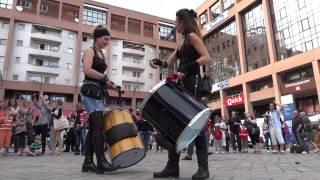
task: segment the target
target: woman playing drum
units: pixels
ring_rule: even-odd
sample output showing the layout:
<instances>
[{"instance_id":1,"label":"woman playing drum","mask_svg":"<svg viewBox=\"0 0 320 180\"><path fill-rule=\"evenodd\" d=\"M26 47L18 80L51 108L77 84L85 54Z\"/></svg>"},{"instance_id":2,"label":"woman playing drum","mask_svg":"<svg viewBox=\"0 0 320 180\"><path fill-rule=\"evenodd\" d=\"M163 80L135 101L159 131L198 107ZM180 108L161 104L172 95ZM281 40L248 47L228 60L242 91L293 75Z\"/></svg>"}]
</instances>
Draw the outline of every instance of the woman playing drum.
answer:
<instances>
[{"instance_id":1,"label":"woman playing drum","mask_svg":"<svg viewBox=\"0 0 320 180\"><path fill-rule=\"evenodd\" d=\"M180 9L176 14L176 28L177 32L182 34L183 39L179 46L173 53L166 62L159 59L155 59L151 60L151 66L158 66L164 68L171 66L179 59L180 63L178 69L180 82L183 84L186 89L193 93L196 92L195 83L200 75L200 66L203 65L208 64L210 59L209 54L203 43L197 21L197 15L195 11L186 9ZM209 178L208 161L208 148L204 131L202 130L199 136L195 140L196 147L197 151L198 167L199 167L196 173L192 177L192 179L204 179ZM156 178L179 177L179 160L180 154L177 154L174 148L168 150L168 161L166 167L160 172L154 173L154 177ZM195 94L199 97L198 93Z\"/></svg>"},{"instance_id":2,"label":"woman playing drum","mask_svg":"<svg viewBox=\"0 0 320 180\"><path fill-rule=\"evenodd\" d=\"M82 172L86 172L91 171L101 174L105 171L113 171L117 169L117 168L108 163L105 156L104 151L104 143L105 141L103 133L103 113L105 109L104 102L104 98L107 92L106 89L109 88L114 89L116 88L111 81L109 81L105 73L107 67L102 50L109 44L110 38L110 33L104 26L100 25L95 28L93 34L94 42L93 47L89 48L85 50L84 55L83 61L85 78L83 85L81 89L82 98L85 108L89 115L89 130L86 138L85 145L85 159L82 168ZM94 163L93 158L93 153L97 154L96 155L97 161L97 167Z\"/></svg>"}]
</instances>

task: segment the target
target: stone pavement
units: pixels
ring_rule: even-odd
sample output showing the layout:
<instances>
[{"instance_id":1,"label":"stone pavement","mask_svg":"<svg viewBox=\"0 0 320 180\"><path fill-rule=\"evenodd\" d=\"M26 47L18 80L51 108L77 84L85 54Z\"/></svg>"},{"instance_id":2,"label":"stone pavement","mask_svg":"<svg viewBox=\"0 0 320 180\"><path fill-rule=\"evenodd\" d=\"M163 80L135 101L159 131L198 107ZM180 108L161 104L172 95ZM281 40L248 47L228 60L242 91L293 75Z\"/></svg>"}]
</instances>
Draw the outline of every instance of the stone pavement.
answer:
<instances>
[{"instance_id":1,"label":"stone pavement","mask_svg":"<svg viewBox=\"0 0 320 180\"><path fill-rule=\"evenodd\" d=\"M166 164L167 157L165 152L148 152L147 157L140 163L132 167L109 174L99 175L92 173L80 173L83 156L75 156L71 153L65 153L60 156L53 156L47 155L40 157L15 157L17 156L0 157L0 180L60 180L64 179L69 180L104 180L108 179L117 180L123 180L127 179L134 180L145 180L152 179L152 172L159 170ZM212 180L316 180L320 180L320 154L293 154L287 153L283 155L275 155L268 153L260 154L216 154L209 156L210 171ZM180 161L180 171L182 180L188 180L197 169L196 156L193 161ZM301 164L296 164L297 160Z\"/></svg>"}]
</instances>

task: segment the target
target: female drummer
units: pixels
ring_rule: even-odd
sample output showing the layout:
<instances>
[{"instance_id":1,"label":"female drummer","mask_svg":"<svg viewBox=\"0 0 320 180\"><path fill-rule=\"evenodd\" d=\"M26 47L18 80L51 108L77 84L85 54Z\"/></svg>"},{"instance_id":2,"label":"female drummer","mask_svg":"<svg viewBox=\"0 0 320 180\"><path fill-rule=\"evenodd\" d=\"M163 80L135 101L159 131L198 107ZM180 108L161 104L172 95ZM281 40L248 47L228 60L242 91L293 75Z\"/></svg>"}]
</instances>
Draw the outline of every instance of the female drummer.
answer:
<instances>
[{"instance_id":1,"label":"female drummer","mask_svg":"<svg viewBox=\"0 0 320 180\"><path fill-rule=\"evenodd\" d=\"M180 63L178 68L178 72L179 78L183 85L191 92L195 92L195 83L197 78L200 77L200 66L203 65L208 64L210 60L209 54L203 43L197 21L197 15L195 11L186 9L182 9L176 12L176 28L177 32L182 34L183 39L179 46L173 53L166 61L162 61L159 59L155 59L151 60L151 66L158 66L164 68L171 66L179 59ZM192 176L192 179L204 179L209 178L208 161L208 148L206 140L205 132L203 130L195 140L196 150L197 148L198 169L196 173ZM176 154L175 149L169 149L168 154L168 161L166 167L160 172L154 173L154 177L156 178L179 177L179 160L180 154Z\"/></svg>"},{"instance_id":2,"label":"female drummer","mask_svg":"<svg viewBox=\"0 0 320 180\"><path fill-rule=\"evenodd\" d=\"M111 81L109 81L105 73L107 67L102 50L109 44L110 38L110 34L108 30L104 26L100 25L94 29L93 35L94 41L93 47L86 49L84 53L83 63L84 67L84 71L85 77L84 84L81 88L82 97L85 108L89 115L89 130L86 138L85 145L85 159L82 168L82 172L86 172L91 171L101 174L105 171L108 172L116 170L116 168L107 162L104 152L104 144L105 140L103 134L103 113L106 108L104 106L104 98L102 93L101 96L96 95L100 88L103 92L107 88L115 89L116 88ZM97 161L97 167L94 163L93 158L93 153L95 153Z\"/></svg>"}]
</instances>

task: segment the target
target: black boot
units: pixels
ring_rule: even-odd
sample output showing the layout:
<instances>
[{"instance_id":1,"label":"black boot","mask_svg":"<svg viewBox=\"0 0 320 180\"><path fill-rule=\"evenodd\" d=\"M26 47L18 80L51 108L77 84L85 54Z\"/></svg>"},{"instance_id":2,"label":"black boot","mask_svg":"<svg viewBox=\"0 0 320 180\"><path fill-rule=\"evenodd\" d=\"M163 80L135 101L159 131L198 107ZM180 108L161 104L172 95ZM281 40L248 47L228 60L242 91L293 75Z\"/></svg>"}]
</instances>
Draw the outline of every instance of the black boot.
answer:
<instances>
[{"instance_id":1,"label":"black boot","mask_svg":"<svg viewBox=\"0 0 320 180\"><path fill-rule=\"evenodd\" d=\"M89 129L88 133L87 134L84 147L85 151L85 158L84 162L82 166L82 172L90 172L88 171L96 172L97 167L96 166L94 163L93 157L93 153L92 136L92 130ZM90 119L93 117L89 116L89 127L90 125L92 120Z\"/></svg>"},{"instance_id":2,"label":"black boot","mask_svg":"<svg viewBox=\"0 0 320 180\"><path fill-rule=\"evenodd\" d=\"M168 152L168 161L166 167L160 172L155 172L153 176L155 177L153 178L171 178L169 177L178 178L179 176L179 162L180 154L177 154L174 149L170 149Z\"/></svg>"},{"instance_id":3,"label":"black boot","mask_svg":"<svg viewBox=\"0 0 320 180\"><path fill-rule=\"evenodd\" d=\"M198 151L196 152L197 156L198 164L198 169L197 171L192 177L193 180L203 180L209 178L210 174L209 176L208 161L208 151Z\"/></svg>"},{"instance_id":4,"label":"black boot","mask_svg":"<svg viewBox=\"0 0 320 180\"><path fill-rule=\"evenodd\" d=\"M97 167L96 166L94 163L93 158L94 157L85 157L84 164L83 162L82 168L82 172L87 172L91 171L92 172L96 172Z\"/></svg>"},{"instance_id":5,"label":"black boot","mask_svg":"<svg viewBox=\"0 0 320 180\"><path fill-rule=\"evenodd\" d=\"M92 123L88 125L91 126L89 125L93 126L89 129L92 130L92 141L93 149L96 155L97 159L97 166L96 173L98 174L102 174L105 172L109 172L117 170L118 168L111 165L106 159L104 152L104 146L103 125L103 112L101 111L97 111L99 112L94 112L90 114L92 121Z\"/></svg>"}]
</instances>

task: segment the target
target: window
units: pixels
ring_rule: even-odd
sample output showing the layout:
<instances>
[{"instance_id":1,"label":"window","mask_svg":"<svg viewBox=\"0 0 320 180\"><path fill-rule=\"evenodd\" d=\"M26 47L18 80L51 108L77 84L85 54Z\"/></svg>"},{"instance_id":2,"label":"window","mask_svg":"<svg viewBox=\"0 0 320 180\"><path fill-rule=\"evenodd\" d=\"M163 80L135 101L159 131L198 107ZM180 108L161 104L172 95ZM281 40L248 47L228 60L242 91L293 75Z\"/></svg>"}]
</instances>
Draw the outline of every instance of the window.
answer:
<instances>
[{"instance_id":1,"label":"window","mask_svg":"<svg viewBox=\"0 0 320 180\"><path fill-rule=\"evenodd\" d=\"M119 46L118 45L118 41L114 40L112 42L112 46L115 47Z\"/></svg>"},{"instance_id":2,"label":"window","mask_svg":"<svg viewBox=\"0 0 320 180\"><path fill-rule=\"evenodd\" d=\"M4 60L5 57L4 56L0 56L0 63L3 63L5 59Z\"/></svg>"},{"instance_id":3,"label":"window","mask_svg":"<svg viewBox=\"0 0 320 180\"><path fill-rule=\"evenodd\" d=\"M25 24L20 24L19 22L18 26L18 30L24 31L25 29Z\"/></svg>"},{"instance_id":4,"label":"window","mask_svg":"<svg viewBox=\"0 0 320 180\"><path fill-rule=\"evenodd\" d=\"M210 62L210 63L206 68L208 76L213 78L212 81L213 83L217 83L222 81L240 75L240 66L239 51L237 39L238 38L237 29L235 21L231 21L231 22L220 28L215 30L211 33L204 39L205 45L208 50L211 58L215 60ZM230 46L225 45L227 41L234 42L234 45ZM225 49L223 49L223 42L224 46Z\"/></svg>"},{"instance_id":5,"label":"window","mask_svg":"<svg viewBox=\"0 0 320 180\"><path fill-rule=\"evenodd\" d=\"M48 12L48 5L47 4L43 4L43 2L40 6L40 11L46 13Z\"/></svg>"},{"instance_id":6,"label":"window","mask_svg":"<svg viewBox=\"0 0 320 180\"><path fill-rule=\"evenodd\" d=\"M5 29L9 29L9 23L7 22L2 22L2 28Z\"/></svg>"},{"instance_id":7,"label":"window","mask_svg":"<svg viewBox=\"0 0 320 180\"><path fill-rule=\"evenodd\" d=\"M44 50L45 48L45 44L39 44L39 48L40 50Z\"/></svg>"},{"instance_id":8,"label":"window","mask_svg":"<svg viewBox=\"0 0 320 180\"><path fill-rule=\"evenodd\" d=\"M226 10L230 9L234 4L235 0L223 0L224 8Z\"/></svg>"},{"instance_id":9,"label":"window","mask_svg":"<svg viewBox=\"0 0 320 180\"><path fill-rule=\"evenodd\" d=\"M67 51L68 53L72 54L73 52L73 48L68 48Z\"/></svg>"},{"instance_id":10,"label":"window","mask_svg":"<svg viewBox=\"0 0 320 180\"><path fill-rule=\"evenodd\" d=\"M216 19L221 13L221 9L220 2L215 3L210 9L211 13L212 20Z\"/></svg>"},{"instance_id":11,"label":"window","mask_svg":"<svg viewBox=\"0 0 320 180\"><path fill-rule=\"evenodd\" d=\"M207 12L206 12L201 15L200 16L200 25L202 29L204 28L208 21L208 19Z\"/></svg>"},{"instance_id":12,"label":"window","mask_svg":"<svg viewBox=\"0 0 320 180\"><path fill-rule=\"evenodd\" d=\"M117 69L112 69L112 75L117 75Z\"/></svg>"},{"instance_id":13,"label":"window","mask_svg":"<svg viewBox=\"0 0 320 180\"><path fill-rule=\"evenodd\" d=\"M15 60L16 65L17 64L21 63L21 57L16 57Z\"/></svg>"},{"instance_id":14,"label":"window","mask_svg":"<svg viewBox=\"0 0 320 180\"><path fill-rule=\"evenodd\" d=\"M68 37L70 39L74 39L74 33L73 32L69 32Z\"/></svg>"},{"instance_id":15,"label":"window","mask_svg":"<svg viewBox=\"0 0 320 180\"><path fill-rule=\"evenodd\" d=\"M152 81L153 77L153 73L149 73L149 79L151 79Z\"/></svg>"},{"instance_id":16,"label":"window","mask_svg":"<svg viewBox=\"0 0 320 180\"><path fill-rule=\"evenodd\" d=\"M112 55L112 60L117 60L118 56L116 55Z\"/></svg>"},{"instance_id":17,"label":"window","mask_svg":"<svg viewBox=\"0 0 320 180\"><path fill-rule=\"evenodd\" d=\"M242 15L242 21L244 36L245 48L248 50L246 51L247 69L249 71L254 70L258 68L262 67L270 63L269 58L267 39L265 30L266 28L264 24L264 15L262 5L261 3L256 6L250 9ZM256 48L258 47L264 47L262 48Z\"/></svg>"},{"instance_id":18,"label":"window","mask_svg":"<svg viewBox=\"0 0 320 180\"><path fill-rule=\"evenodd\" d=\"M36 59L35 65L38 66L43 66L43 63L44 61L40 59Z\"/></svg>"},{"instance_id":19,"label":"window","mask_svg":"<svg viewBox=\"0 0 320 180\"><path fill-rule=\"evenodd\" d=\"M7 43L7 39L0 39L0 45L6 45Z\"/></svg>"},{"instance_id":20,"label":"window","mask_svg":"<svg viewBox=\"0 0 320 180\"><path fill-rule=\"evenodd\" d=\"M13 81L14 80L19 80L19 75L15 74L12 76Z\"/></svg>"},{"instance_id":21,"label":"window","mask_svg":"<svg viewBox=\"0 0 320 180\"><path fill-rule=\"evenodd\" d=\"M175 35L175 30L173 26L171 27L172 26L167 26L160 24L159 25L159 39L163 40L174 41L176 40Z\"/></svg>"},{"instance_id":22,"label":"window","mask_svg":"<svg viewBox=\"0 0 320 180\"><path fill-rule=\"evenodd\" d=\"M65 84L71 84L71 80L69 79L65 79Z\"/></svg>"},{"instance_id":23,"label":"window","mask_svg":"<svg viewBox=\"0 0 320 180\"><path fill-rule=\"evenodd\" d=\"M48 83L46 84L50 83L50 77L44 77L44 83Z\"/></svg>"},{"instance_id":24,"label":"window","mask_svg":"<svg viewBox=\"0 0 320 180\"><path fill-rule=\"evenodd\" d=\"M23 40L17 40L16 45L16 47L23 47Z\"/></svg>"},{"instance_id":25,"label":"window","mask_svg":"<svg viewBox=\"0 0 320 180\"><path fill-rule=\"evenodd\" d=\"M12 9L13 1L14 0L0 0L0 8Z\"/></svg>"},{"instance_id":26,"label":"window","mask_svg":"<svg viewBox=\"0 0 320 180\"><path fill-rule=\"evenodd\" d=\"M133 72L133 77L135 77L139 78L140 76L140 72Z\"/></svg>"},{"instance_id":27,"label":"window","mask_svg":"<svg viewBox=\"0 0 320 180\"><path fill-rule=\"evenodd\" d=\"M313 0L271 0L270 2L272 21L274 31L277 59L279 60L283 60L288 58L320 47L320 21L318 20L320 16L319 5L319 1Z\"/></svg>"},{"instance_id":28,"label":"window","mask_svg":"<svg viewBox=\"0 0 320 180\"><path fill-rule=\"evenodd\" d=\"M83 36L82 39L83 42L87 42L88 41L88 37L87 36Z\"/></svg>"},{"instance_id":29,"label":"window","mask_svg":"<svg viewBox=\"0 0 320 180\"><path fill-rule=\"evenodd\" d=\"M26 8L30 9L32 6L32 1L30 0L20 0L20 6L24 7L22 8Z\"/></svg>"},{"instance_id":30,"label":"window","mask_svg":"<svg viewBox=\"0 0 320 180\"><path fill-rule=\"evenodd\" d=\"M78 15L79 14L75 11L70 11L72 10L68 11L68 15L70 16L77 17Z\"/></svg>"},{"instance_id":31,"label":"window","mask_svg":"<svg viewBox=\"0 0 320 180\"><path fill-rule=\"evenodd\" d=\"M124 32L125 30L126 21L126 17L122 16L120 16L112 14L111 17L111 29L118 31L120 31Z\"/></svg>"},{"instance_id":32,"label":"window","mask_svg":"<svg viewBox=\"0 0 320 180\"><path fill-rule=\"evenodd\" d=\"M58 67L57 62L53 61L49 61L47 62L48 66L48 67L53 68L57 67L57 65Z\"/></svg>"},{"instance_id":33,"label":"window","mask_svg":"<svg viewBox=\"0 0 320 180\"><path fill-rule=\"evenodd\" d=\"M83 24L89 25L91 26L95 26L99 24L106 24L107 16L107 15L106 11L101 10L93 8L87 7L85 7L83 11Z\"/></svg>"},{"instance_id":34,"label":"window","mask_svg":"<svg viewBox=\"0 0 320 180\"><path fill-rule=\"evenodd\" d=\"M67 68L66 66L67 70L71 70L72 68L72 64L70 63L68 63L66 64Z\"/></svg>"}]
</instances>

